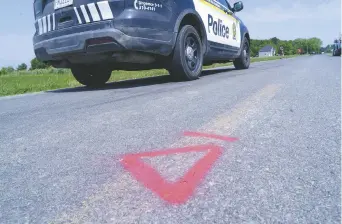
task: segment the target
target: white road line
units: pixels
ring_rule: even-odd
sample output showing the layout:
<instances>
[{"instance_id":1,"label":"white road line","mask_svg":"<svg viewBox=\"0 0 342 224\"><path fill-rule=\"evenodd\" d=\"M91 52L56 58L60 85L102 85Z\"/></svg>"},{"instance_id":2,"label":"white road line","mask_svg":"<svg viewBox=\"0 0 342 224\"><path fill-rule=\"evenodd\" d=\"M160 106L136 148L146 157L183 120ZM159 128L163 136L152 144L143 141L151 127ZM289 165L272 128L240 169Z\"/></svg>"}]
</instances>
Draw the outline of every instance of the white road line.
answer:
<instances>
[{"instance_id":1,"label":"white road line","mask_svg":"<svg viewBox=\"0 0 342 224\"><path fill-rule=\"evenodd\" d=\"M99 1L101 2L97 2L97 4L98 6L103 19L103 20L112 19L114 18L110 7L108 1Z\"/></svg>"},{"instance_id":2,"label":"white road line","mask_svg":"<svg viewBox=\"0 0 342 224\"><path fill-rule=\"evenodd\" d=\"M96 7L94 3L90 3L89 5L88 3L88 7L93 20L94 21L99 21L101 20L98 12Z\"/></svg>"},{"instance_id":3,"label":"white road line","mask_svg":"<svg viewBox=\"0 0 342 224\"><path fill-rule=\"evenodd\" d=\"M86 22L87 23L91 22L90 21L89 17L86 10L84 5L81 5L80 7Z\"/></svg>"},{"instance_id":4,"label":"white road line","mask_svg":"<svg viewBox=\"0 0 342 224\"><path fill-rule=\"evenodd\" d=\"M74 10L78 20L79 24L83 24L82 23L80 16L76 7L74 7Z\"/></svg>"}]
</instances>

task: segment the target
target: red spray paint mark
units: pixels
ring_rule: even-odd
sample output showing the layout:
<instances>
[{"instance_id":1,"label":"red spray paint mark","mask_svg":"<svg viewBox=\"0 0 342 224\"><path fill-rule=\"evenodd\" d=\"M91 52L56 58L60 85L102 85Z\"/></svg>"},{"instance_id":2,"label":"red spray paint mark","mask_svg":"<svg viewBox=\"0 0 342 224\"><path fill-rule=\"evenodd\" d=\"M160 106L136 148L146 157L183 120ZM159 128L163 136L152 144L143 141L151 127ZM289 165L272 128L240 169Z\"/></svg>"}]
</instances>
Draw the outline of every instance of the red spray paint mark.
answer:
<instances>
[{"instance_id":1,"label":"red spray paint mark","mask_svg":"<svg viewBox=\"0 0 342 224\"><path fill-rule=\"evenodd\" d=\"M196 146L192 146L181 148L169 149L161 151L148 152L133 154L129 154L123 157L121 162L125 169L128 171L147 188L151 190L161 198L166 201L173 204L180 204L185 202L192 194L197 186L205 176L214 163L222 153L222 148L214 145L200 145ZM153 168L142 161L141 157L153 157L178 153L195 152L208 151L208 153L195 164L181 179L175 182L170 182L166 180Z\"/></svg>"},{"instance_id":2,"label":"red spray paint mark","mask_svg":"<svg viewBox=\"0 0 342 224\"><path fill-rule=\"evenodd\" d=\"M233 142L238 140L238 138L225 136L213 134L202 133L196 132L191 132L187 131L183 133L185 136L198 137L203 137L217 139L230 142Z\"/></svg>"}]
</instances>

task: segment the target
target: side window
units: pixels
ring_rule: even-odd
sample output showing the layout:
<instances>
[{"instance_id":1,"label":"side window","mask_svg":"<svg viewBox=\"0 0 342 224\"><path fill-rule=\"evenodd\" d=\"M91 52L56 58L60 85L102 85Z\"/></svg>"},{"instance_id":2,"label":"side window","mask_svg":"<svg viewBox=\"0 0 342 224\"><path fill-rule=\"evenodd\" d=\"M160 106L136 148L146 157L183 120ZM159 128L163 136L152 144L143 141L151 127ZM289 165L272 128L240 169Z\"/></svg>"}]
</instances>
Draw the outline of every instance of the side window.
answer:
<instances>
[{"instance_id":1,"label":"side window","mask_svg":"<svg viewBox=\"0 0 342 224\"><path fill-rule=\"evenodd\" d=\"M231 9L228 2L225 0L206 0L210 3L214 5L222 10L231 10Z\"/></svg>"}]
</instances>

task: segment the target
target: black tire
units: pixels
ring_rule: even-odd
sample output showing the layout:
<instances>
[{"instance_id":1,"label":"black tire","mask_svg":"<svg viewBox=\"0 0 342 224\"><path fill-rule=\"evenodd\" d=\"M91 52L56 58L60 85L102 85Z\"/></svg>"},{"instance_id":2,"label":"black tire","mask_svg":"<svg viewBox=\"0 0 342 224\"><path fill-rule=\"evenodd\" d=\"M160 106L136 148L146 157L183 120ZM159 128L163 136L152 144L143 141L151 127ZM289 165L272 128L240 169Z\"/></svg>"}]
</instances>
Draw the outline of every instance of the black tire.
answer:
<instances>
[{"instance_id":1,"label":"black tire","mask_svg":"<svg viewBox=\"0 0 342 224\"><path fill-rule=\"evenodd\" d=\"M173 52L171 66L169 70L171 76L173 80L180 81L188 81L198 79L201 73L203 64L203 53L202 42L200 37L197 31L193 26L189 25L184 25L181 29L177 37L175 48Z\"/></svg>"},{"instance_id":2,"label":"black tire","mask_svg":"<svg viewBox=\"0 0 342 224\"><path fill-rule=\"evenodd\" d=\"M109 79L111 75L111 70L104 68L100 66L90 65L79 65L71 67L71 70L74 77L78 82L86 86L91 87L100 87L104 85Z\"/></svg>"},{"instance_id":3,"label":"black tire","mask_svg":"<svg viewBox=\"0 0 342 224\"><path fill-rule=\"evenodd\" d=\"M233 63L236 69L248 69L250 64L250 49L248 39L245 37L244 37L241 51L240 56L233 61Z\"/></svg>"}]
</instances>

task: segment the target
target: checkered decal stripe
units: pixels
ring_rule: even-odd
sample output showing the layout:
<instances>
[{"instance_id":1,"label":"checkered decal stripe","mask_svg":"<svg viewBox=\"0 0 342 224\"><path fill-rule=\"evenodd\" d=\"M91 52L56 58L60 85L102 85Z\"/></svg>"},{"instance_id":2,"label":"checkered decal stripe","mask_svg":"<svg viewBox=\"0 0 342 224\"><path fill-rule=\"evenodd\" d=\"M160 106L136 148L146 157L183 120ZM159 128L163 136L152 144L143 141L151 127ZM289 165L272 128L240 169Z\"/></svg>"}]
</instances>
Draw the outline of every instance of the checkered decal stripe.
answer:
<instances>
[{"instance_id":1,"label":"checkered decal stripe","mask_svg":"<svg viewBox=\"0 0 342 224\"><path fill-rule=\"evenodd\" d=\"M74 7L74 11L76 15L78 24L84 24L98 21L105 20L114 19L113 14L109 4L108 1L101 1L96 3L91 3L84 5L79 6L81 7ZM40 35L52 31L56 29L56 18L55 13L53 13L36 20L38 34Z\"/></svg>"},{"instance_id":2,"label":"checkered decal stripe","mask_svg":"<svg viewBox=\"0 0 342 224\"><path fill-rule=\"evenodd\" d=\"M55 30L56 26L55 19L55 13L51 14L50 14L41 18L36 21L38 29L38 31L39 35Z\"/></svg>"}]
</instances>

